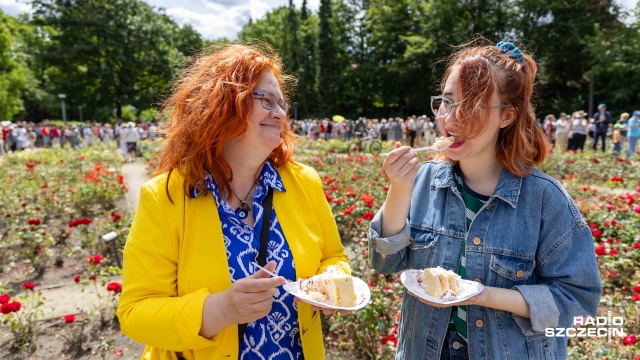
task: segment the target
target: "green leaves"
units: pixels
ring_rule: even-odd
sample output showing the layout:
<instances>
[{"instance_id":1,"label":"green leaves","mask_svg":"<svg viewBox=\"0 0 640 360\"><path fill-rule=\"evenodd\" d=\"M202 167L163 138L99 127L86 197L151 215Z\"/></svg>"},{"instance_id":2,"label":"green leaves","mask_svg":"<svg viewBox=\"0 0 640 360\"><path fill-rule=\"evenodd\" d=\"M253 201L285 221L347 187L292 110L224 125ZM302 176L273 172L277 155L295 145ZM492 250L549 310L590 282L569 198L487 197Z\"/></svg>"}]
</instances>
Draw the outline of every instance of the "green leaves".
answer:
<instances>
[{"instance_id":1,"label":"green leaves","mask_svg":"<svg viewBox=\"0 0 640 360\"><path fill-rule=\"evenodd\" d=\"M0 9L0 119L10 119L16 114L23 109L23 102L21 97L21 93L26 87L28 82L29 74L28 70L24 64L20 62L16 52L18 45L17 37L18 37L16 26L17 22L14 18L6 15Z\"/></svg>"}]
</instances>

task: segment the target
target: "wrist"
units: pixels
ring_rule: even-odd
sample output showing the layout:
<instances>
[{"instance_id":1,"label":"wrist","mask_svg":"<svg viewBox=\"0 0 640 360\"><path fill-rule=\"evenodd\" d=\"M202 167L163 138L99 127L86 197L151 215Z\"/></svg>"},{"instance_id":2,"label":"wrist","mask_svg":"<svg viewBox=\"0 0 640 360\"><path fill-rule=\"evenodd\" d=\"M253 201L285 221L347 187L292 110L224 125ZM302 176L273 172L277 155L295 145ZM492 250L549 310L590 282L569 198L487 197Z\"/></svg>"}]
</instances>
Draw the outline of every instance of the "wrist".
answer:
<instances>
[{"instance_id":1,"label":"wrist","mask_svg":"<svg viewBox=\"0 0 640 360\"><path fill-rule=\"evenodd\" d=\"M411 183L403 183L395 181L390 181L389 194L393 193L394 195L398 195L408 197L410 198L413 191L414 185L413 181L412 179Z\"/></svg>"}]
</instances>

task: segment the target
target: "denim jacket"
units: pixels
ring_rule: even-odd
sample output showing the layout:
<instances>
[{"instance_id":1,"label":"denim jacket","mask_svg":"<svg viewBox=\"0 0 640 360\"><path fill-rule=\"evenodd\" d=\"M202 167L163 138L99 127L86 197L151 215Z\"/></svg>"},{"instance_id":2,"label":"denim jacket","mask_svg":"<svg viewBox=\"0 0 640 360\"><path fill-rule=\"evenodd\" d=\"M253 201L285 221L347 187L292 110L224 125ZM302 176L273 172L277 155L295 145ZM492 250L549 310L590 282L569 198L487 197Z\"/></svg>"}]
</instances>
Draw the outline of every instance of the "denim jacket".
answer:
<instances>
[{"instance_id":1,"label":"denim jacket","mask_svg":"<svg viewBox=\"0 0 640 360\"><path fill-rule=\"evenodd\" d=\"M468 306L468 348L470 359L566 359L567 338L545 337L545 328L572 328L575 316L596 315L601 292L600 280L591 232L571 198L555 179L536 170L530 175L520 178L503 169L494 193L480 210L466 233L465 205L455 183L452 165L445 162L427 162L422 164L416 176L407 225L399 234L381 239L382 208L374 217L369 230L369 256L372 266L382 274L439 266L457 272L462 246L466 246L466 278L488 286L519 290L531 310L529 319L504 311L478 306ZM435 308L421 302L404 291L396 360L439 359L451 314L451 308Z\"/></svg>"}]
</instances>

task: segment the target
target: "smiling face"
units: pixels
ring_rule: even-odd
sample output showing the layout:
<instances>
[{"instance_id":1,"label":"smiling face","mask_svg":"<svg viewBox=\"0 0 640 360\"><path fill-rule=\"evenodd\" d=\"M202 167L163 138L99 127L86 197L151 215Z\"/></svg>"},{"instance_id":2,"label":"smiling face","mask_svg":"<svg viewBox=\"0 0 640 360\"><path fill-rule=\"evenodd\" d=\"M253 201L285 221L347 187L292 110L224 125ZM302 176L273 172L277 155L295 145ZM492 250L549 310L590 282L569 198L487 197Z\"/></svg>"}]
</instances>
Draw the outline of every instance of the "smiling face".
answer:
<instances>
[{"instance_id":1,"label":"smiling face","mask_svg":"<svg viewBox=\"0 0 640 360\"><path fill-rule=\"evenodd\" d=\"M261 96L254 95L252 110L247 130L244 135L236 139L229 141L225 147L227 151L234 151L234 148L246 150L251 148L251 152L265 158L275 149L280 145L281 139L281 133L284 129L284 122L287 121L287 116L283 109L276 104L274 108L270 110L266 109L262 104ZM274 95L278 99L282 99L283 97L280 87L276 78L270 70L265 70L252 92L268 92Z\"/></svg>"},{"instance_id":2,"label":"smiling face","mask_svg":"<svg viewBox=\"0 0 640 360\"><path fill-rule=\"evenodd\" d=\"M511 121L505 119L504 114L510 111L508 109L496 108L488 109L482 112L486 119L470 119L467 121L486 121L486 128L477 136L470 139L461 131L460 126L456 117L456 107L445 117L440 117L437 119L442 137L455 136L455 142L445 150L448 158L454 161L461 161L474 159L484 161L491 159L496 162L496 143L498 138L498 134L500 129L507 126ZM460 99L458 95L458 69L454 68L447 80L445 84L443 95L452 99L454 103L458 102ZM497 91L494 91L491 98L490 107L499 106L503 104Z\"/></svg>"}]
</instances>

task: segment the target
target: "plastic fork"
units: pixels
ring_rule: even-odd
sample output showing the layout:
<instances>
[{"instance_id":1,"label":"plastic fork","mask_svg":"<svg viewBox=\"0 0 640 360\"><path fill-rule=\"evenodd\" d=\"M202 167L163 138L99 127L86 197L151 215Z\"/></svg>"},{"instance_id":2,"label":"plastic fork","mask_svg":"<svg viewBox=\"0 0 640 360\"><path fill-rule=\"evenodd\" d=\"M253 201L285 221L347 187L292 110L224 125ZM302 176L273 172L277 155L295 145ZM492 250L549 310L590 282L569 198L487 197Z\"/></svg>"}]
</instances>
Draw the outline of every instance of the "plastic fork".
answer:
<instances>
[{"instance_id":1,"label":"plastic fork","mask_svg":"<svg viewBox=\"0 0 640 360\"><path fill-rule=\"evenodd\" d=\"M252 264L265 272L270 275L274 277L280 276L270 271L254 262L252 262ZM285 278L285 282L288 283L292 283L292 281L290 281Z\"/></svg>"}]
</instances>

